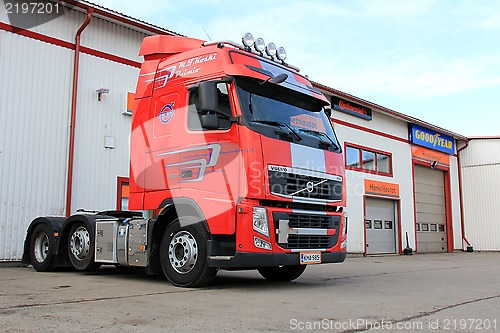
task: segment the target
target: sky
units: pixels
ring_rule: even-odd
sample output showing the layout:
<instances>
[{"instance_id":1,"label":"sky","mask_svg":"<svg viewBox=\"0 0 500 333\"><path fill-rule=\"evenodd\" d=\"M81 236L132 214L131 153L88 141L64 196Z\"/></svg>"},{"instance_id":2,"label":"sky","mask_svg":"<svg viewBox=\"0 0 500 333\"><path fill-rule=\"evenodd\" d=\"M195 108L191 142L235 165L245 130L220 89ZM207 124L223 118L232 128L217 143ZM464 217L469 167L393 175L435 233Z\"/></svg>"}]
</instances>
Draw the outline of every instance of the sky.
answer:
<instances>
[{"instance_id":1,"label":"sky","mask_svg":"<svg viewBox=\"0 0 500 333\"><path fill-rule=\"evenodd\" d=\"M218 0L92 0L97 4L186 36L206 40L228 40L240 42L243 34L249 32L287 50L287 62L300 68L302 74L308 75L311 80L465 136L500 136L500 0L313 0L254 0L250 1Z\"/></svg>"}]
</instances>

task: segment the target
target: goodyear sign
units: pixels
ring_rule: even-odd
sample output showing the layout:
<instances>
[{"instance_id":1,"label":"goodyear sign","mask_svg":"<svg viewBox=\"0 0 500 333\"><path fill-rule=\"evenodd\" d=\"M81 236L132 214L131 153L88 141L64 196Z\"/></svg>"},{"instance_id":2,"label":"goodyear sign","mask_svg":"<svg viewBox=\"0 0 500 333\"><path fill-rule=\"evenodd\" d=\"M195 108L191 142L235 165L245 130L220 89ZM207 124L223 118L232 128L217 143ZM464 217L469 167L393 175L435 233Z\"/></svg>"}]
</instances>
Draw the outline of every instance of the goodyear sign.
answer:
<instances>
[{"instance_id":1,"label":"goodyear sign","mask_svg":"<svg viewBox=\"0 0 500 333\"><path fill-rule=\"evenodd\" d=\"M420 126L414 124L410 124L410 142L417 145L436 150L452 155L455 154L455 142L454 138Z\"/></svg>"}]
</instances>

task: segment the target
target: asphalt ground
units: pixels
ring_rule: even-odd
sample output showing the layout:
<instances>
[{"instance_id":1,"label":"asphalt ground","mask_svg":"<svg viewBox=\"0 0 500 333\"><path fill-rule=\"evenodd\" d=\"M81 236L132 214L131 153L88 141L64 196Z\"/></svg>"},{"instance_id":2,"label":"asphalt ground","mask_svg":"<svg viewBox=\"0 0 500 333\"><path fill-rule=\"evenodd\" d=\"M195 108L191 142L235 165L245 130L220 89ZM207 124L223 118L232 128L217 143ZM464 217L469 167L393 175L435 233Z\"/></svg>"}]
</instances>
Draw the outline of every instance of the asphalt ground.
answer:
<instances>
[{"instance_id":1,"label":"asphalt ground","mask_svg":"<svg viewBox=\"0 0 500 333\"><path fill-rule=\"evenodd\" d=\"M285 283L267 282L255 271L231 272L219 272L216 282L208 288L195 289L174 287L163 277L147 276L140 270L131 270L103 267L95 272L66 272L38 273L31 268L0 264L0 332L9 332L257 332L448 332L500 332L500 253L459 253L448 254L424 254L408 256L350 257L342 264L318 265L308 267L304 274L294 282Z\"/></svg>"}]
</instances>

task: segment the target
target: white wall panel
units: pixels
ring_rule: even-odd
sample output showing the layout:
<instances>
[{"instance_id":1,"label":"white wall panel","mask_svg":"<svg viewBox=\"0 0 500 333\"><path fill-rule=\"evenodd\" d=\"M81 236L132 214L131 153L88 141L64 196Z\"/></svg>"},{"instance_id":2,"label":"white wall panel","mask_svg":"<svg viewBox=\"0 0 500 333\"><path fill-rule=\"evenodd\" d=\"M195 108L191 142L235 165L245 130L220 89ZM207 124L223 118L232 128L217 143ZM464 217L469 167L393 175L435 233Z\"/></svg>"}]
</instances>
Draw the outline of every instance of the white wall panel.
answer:
<instances>
[{"instance_id":1,"label":"white wall panel","mask_svg":"<svg viewBox=\"0 0 500 333\"><path fill-rule=\"evenodd\" d=\"M0 31L0 209L0 260L19 260L23 252L23 243L27 227L33 218L41 215L64 214L69 113L70 106L73 53L69 50L7 32Z\"/></svg>"},{"instance_id":2,"label":"white wall panel","mask_svg":"<svg viewBox=\"0 0 500 333\"><path fill-rule=\"evenodd\" d=\"M404 139L408 139L408 130L407 123L397 119L385 115L374 111L373 114L373 118L370 122L361 118L348 114L336 110L332 110L332 118L337 119L354 124L365 127L373 129L380 132L398 137Z\"/></svg>"},{"instance_id":3,"label":"white wall panel","mask_svg":"<svg viewBox=\"0 0 500 333\"><path fill-rule=\"evenodd\" d=\"M81 55L80 69L75 148L75 165L74 172L72 213L81 208L100 210L116 209L117 176L129 176L129 136L131 124L131 116L121 114L126 110L127 91L134 92L139 69L88 55ZM104 147L105 136L115 137L115 149L110 149ZM102 101L97 101L97 88L110 88L110 94L103 94Z\"/></svg>"},{"instance_id":4,"label":"white wall panel","mask_svg":"<svg viewBox=\"0 0 500 333\"><path fill-rule=\"evenodd\" d=\"M489 139L471 140L469 146L461 152L462 180L462 189L464 208L465 235L475 250L496 251L500 251L500 196L499 192L500 180L500 138L495 139Z\"/></svg>"},{"instance_id":5,"label":"white wall panel","mask_svg":"<svg viewBox=\"0 0 500 333\"><path fill-rule=\"evenodd\" d=\"M33 27L28 30L44 35L59 39L67 42L74 43L75 34L78 29L85 20L86 16L85 13L70 9L66 9L66 11L61 15L54 19L39 25ZM10 24L15 25L15 22L11 22L6 18L5 22Z\"/></svg>"},{"instance_id":6,"label":"white wall panel","mask_svg":"<svg viewBox=\"0 0 500 333\"><path fill-rule=\"evenodd\" d=\"M99 18L93 17L91 22L82 35L82 45L90 48L95 49L118 56L135 61L142 62L143 58L138 56L138 55L142 41L146 36L146 34L109 22Z\"/></svg>"}]
</instances>

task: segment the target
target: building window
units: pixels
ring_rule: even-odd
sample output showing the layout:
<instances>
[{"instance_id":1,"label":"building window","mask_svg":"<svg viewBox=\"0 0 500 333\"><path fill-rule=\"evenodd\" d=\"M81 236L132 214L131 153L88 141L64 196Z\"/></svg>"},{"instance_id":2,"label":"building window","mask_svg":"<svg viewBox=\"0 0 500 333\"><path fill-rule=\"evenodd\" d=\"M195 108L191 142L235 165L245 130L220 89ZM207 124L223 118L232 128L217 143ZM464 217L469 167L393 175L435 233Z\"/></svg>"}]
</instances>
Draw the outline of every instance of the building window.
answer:
<instances>
[{"instance_id":1,"label":"building window","mask_svg":"<svg viewBox=\"0 0 500 333\"><path fill-rule=\"evenodd\" d=\"M123 111L122 114L131 116L133 113L134 103L135 97L135 93L129 92L127 94L127 101L126 110Z\"/></svg>"},{"instance_id":2,"label":"building window","mask_svg":"<svg viewBox=\"0 0 500 333\"><path fill-rule=\"evenodd\" d=\"M365 150L363 150L365 149L361 150L362 154L362 163L361 167L362 169L372 171L376 171L376 162L375 158L376 154L374 152Z\"/></svg>"},{"instance_id":3,"label":"building window","mask_svg":"<svg viewBox=\"0 0 500 333\"><path fill-rule=\"evenodd\" d=\"M125 177L118 177L117 180L117 200L116 209L119 210L124 211L128 211L129 194L130 188L129 182L129 178ZM144 211L139 211L142 212L144 217L148 219L151 215L151 212L146 210Z\"/></svg>"},{"instance_id":4,"label":"building window","mask_svg":"<svg viewBox=\"0 0 500 333\"><path fill-rule=\"evenodd\" d=\"M347 146L345 152L346 150L346 163L347 167L355 168L359 168L361 167L359 149L353 147Z\"/></svg>"},{"instance_id":5,"label":"building window","mask_svg":"<svg viewBox=\"0 0 500 333\"><path fill-rule=\"evenodd\" d=\"M345 150L346 154L346 168L357 171L372 173L389 176L392 176L392 155L389 153L376 150L370 148L362 147L350 144L346 144Z\"/></svg>"}]
</instances>

